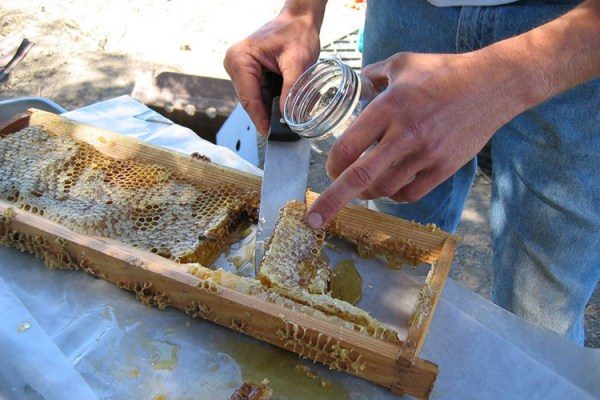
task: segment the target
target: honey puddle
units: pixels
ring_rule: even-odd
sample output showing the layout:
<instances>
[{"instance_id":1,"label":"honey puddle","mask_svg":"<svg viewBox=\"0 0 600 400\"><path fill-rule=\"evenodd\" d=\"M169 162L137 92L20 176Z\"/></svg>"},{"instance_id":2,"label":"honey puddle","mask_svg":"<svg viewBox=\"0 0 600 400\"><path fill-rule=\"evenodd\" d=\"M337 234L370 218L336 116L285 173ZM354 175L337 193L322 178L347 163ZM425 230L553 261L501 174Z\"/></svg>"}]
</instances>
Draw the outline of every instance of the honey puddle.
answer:
<instances>
[{"instance_id":1,"label":"honey puddle","mask_svg":"<svg viewBox=\"0 0 600 400\"><path fill-rule=\"evenodd\" d=\"M254 248L255 232L251 227L239 226L234 234L235 236L234 243L229 246L219 257L215 262L212 269L222 268L227 271L242 276L254 276Z\"/></svg>"},{"instance_id":2,"label":"honey puddle","mask_svg":"<svg viewBox=\"0 0 600 400\"><path fill-rule=\"evenodd\" d=\"M338 262L332 274L330 285L332 297L345 301L354 305L360 300L361 296L362 279L355 266L355 263L353 259L346 259Z\"/></svg>"},{"instance_id":3,"label":"honey puddle","mask_svg":"<svg viewBox=\"0 0 600 400\"><path fill-rule=\"evenodd\" d=\"M339 383L330 380L316 373L307 373L302 361L296 354L237 335L234 337L225 339L219 344L220 350L228 354L239 364L244 381L260 382L267 377L269 385L273 390L272 400L282 399L309 400L343 400L349 398L349 391ZM310 370L317 370L313 365Z\"/></svg>"},{"instance_id":4,"label":"honey puddle","mask_svg":"<svg viewBox=\"0 0 600 400\"><path fill-rule=\"evenodd\" d=\"M177 366L178 360L178 347L169 343L156 340L152 341L148 340L141 343L140 347L142 351L142 357L147 360L154 369L165 370L172 370Z\"/></svg>"}]
</instances>

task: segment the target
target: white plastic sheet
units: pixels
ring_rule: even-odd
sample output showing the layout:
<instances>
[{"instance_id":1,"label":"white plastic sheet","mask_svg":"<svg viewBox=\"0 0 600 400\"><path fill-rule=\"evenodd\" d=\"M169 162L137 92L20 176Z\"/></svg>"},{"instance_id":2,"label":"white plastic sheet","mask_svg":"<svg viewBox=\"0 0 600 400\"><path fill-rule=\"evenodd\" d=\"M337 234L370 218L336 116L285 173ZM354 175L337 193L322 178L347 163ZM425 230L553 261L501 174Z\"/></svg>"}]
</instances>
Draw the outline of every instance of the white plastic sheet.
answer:
<instances>
[{"instance_id":1,"label":"white plastic sheet","mask_svg":"<svg viewBox=\"0 0 600 400\"><path fill-rule=\"evenodd\" d=\"M262 175L262 171L258 168L241 158L235 153L227 148L216 146L201 138L189 129L173 123L129 96L122 96L113 99L88 106L62 114L65 116L83 123L125 134L150 143L188 154L195 152L208 156L215 163L258 175Z\"/></svg>"},{"instance_id":2,"label":"white plastic sheet","mask_svg":"<svg viewBox=\"0 0 600 400\"><path fill-rule=\"evenodd\" d=\"M269 378L277 399L389 399L396 398L385 389L345 374L331 371L286 352L203 320L194 319L173 309L158 310L145 307L130 294L108 283L79 272L46 270L33 256L0 247L0 398L15 399L67 398L74 399L151 399L161 395L168 399L226 399L243 380ZM432 396L437 399L564 399L590 399L600 397L600 354L598 350L580 348L497 307L449 279L437 309L421 357L438 363L440 371ZM177 126L130 119L148 109L128 97L122 97L70 113L70 117L182 151L208 153L211 159L252 171L253 166ZM381 266L377 260L359 260L350 250L342 253L328 252L332 260L353 257L363 278L363 298L359 304L377 317L398 327L402 334L421 279L418 270L393 271ZM296 368L298 364L309 365L320 377L314 380ZM321 388L321 380L333 382L328 389ZM23 321L32 326L23 331ZM225 255L219 263L226 264Z\"/></svg>"}]
</instances>

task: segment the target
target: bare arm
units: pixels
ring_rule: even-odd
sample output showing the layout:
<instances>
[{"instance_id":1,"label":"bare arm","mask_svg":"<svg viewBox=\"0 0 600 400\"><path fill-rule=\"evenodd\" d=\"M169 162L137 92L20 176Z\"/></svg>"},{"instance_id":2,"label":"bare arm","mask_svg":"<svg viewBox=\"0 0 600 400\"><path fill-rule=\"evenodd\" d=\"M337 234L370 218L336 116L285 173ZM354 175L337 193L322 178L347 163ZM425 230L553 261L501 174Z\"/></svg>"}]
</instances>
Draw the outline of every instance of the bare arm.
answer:
<instances>
[{"instance_id":1,"label":"bare arm","mask_svg":"<svg viewBox=\"0 0 600 400\"><path fill-rule=\"evenodd\" d=\"M530 108L559 93L567 90L600 74L600 0L588 0L563 16L548 23L514 38L499 42L486 48L482 55L492 60L499 60L505 64L505 69L512 68L523 77L518 83L523 86L522 94L526 109Z\"/></svg>"},{"instance_id":2,"label":"bare arm","mask_svg":"<svg viewBox=\"0 0 600 400\"><path fill-rule=\"evenodd\" d=\"M316 228L327 222L347 203L358 196L369 199L385 196L401 201L417 201L449 177L474 156L500 127L522 112L561 92L573 87L600 74L600 0L588 0L566 14L533 30L473 52L458 55L398 53L388 59L365 68L363 72L380 86L388 86L363 112L333 147L327 162L328 172L335 180L311 206L307 223ZM379 142L365 157L359 157L375 141Z\"/></svg>"}]
</instances>

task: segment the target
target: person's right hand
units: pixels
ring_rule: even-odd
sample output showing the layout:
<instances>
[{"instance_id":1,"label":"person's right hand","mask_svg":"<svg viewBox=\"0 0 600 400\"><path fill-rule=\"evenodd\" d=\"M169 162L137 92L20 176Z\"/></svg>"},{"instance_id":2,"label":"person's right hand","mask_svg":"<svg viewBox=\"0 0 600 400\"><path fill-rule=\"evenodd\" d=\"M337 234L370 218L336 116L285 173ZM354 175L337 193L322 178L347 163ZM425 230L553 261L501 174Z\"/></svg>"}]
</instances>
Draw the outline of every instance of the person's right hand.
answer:
<instances>
[{"instance_id":1,"label":"person's right hand","mask_svg":"<svg viewBox=\"0 0 600 400\"><path fill-rule=\"evenodd\" d=\"M278 16L245 39L229 48L224 59L224 66L231 78L241 103L261 134L266 135L268 130L268 113L261 94L261 72L263 68L283 76L283 84L280 105L282 109L288 92L299 76L311 65L317 61L320 50L319 33L324 11L324 5L322 9L302 9L285 7Z\"/></svg>"}]
</instances>

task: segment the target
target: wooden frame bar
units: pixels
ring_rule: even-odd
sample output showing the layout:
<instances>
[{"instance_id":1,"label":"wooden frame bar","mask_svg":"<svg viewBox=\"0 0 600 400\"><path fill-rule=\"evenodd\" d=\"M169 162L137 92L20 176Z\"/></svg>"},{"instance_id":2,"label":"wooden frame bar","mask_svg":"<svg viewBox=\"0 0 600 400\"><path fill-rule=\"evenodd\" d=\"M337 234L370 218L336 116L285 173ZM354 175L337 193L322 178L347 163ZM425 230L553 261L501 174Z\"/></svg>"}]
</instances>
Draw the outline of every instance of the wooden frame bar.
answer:
<instances>
[{"instance_id":1,"label":"wooden frame bar","mask_svg":"<svg viewBox=\"0 0 600 400\"><path fill-rule=\"evenodd\" d=\"M17 235L22 244L13 246L44 255L47 262L61 265L61 260L73 268L81 269L135 292L147 304L174 307L331 366L341 348L352 355L352 360L339 364L341 370L387 387L397 394L407 394L420 398L428 398L437 374L437 366L418 357L452 262L458 239L453 235L356 206L347 206L337 217L336 226L351 239L359 241L366 234L371 242L382 246L402 240L425 251L418 253L419 261L434 263L425 284L421 290L405 342L393 343L368 336L328 321L322 320L219 285L205 285L202 279L182 270L181 265L148 252L138 250L109 239L78 234L44 218L25 211L13 209L14 204L0 200L0 215L5 215L6 234ZM161 148L105 130L76 123L59 116L38 110L30 110L30 124L39 126L55 134L66 135L90 144L108 156L121 159L134 157L139 160L161 164L193 181L216 183L228 182L245 188L260 189L260 177L192 158L184 154ZM307 192L307 203L311 204L319 194Z\"/></svg>"}]
</instances>

